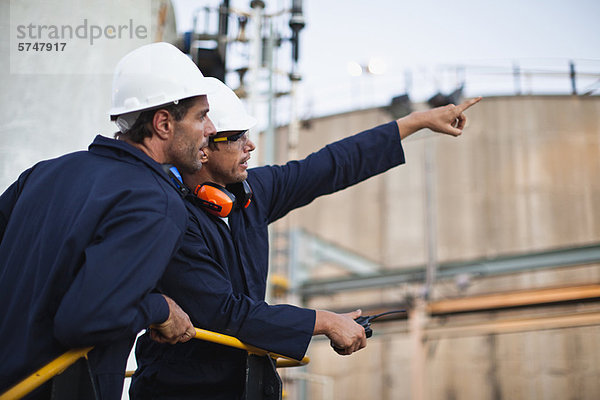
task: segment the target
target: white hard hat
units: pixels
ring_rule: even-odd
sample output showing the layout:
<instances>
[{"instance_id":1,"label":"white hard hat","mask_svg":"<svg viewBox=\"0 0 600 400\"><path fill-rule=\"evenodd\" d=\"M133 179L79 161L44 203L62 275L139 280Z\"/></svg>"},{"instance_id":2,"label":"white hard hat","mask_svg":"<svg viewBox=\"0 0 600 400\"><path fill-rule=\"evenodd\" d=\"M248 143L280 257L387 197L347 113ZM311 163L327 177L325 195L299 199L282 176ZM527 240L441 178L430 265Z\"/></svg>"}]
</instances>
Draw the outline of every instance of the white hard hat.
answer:
<instances>
[{"instance_id":1,"label":"white hard hat","mask_svg":"<svg viewBox=\"0 0 600 400\"><path fill-rule=\"evenodd\" d=\"M250 129L256 125L258 119L248 115L242 102L234 92L230 88L220 81L218 81L218 89L208 94L209 111L208 116L214 124L217 132L236 131L244 131Z\"/></svg>"},{"instance_id":2,"label":"white hard hat","mask_svg":"<svg viewBox=\"0 0 600 400\"><path fill-rule=\"evenodd\" d=\"M138 112L174 102L183 99L201 95L205 95L217 88L217 78L204 77L192 60L174 46L168 43L160 42L143 46L134 50L123 57L117 65L114 73L112 91L112 103L110 111L111 120L120 115L124 116L120 120L132 125L131 120L135 122ZM123 131L122 127L118 127Z\"/></svg>"}]
</instances>

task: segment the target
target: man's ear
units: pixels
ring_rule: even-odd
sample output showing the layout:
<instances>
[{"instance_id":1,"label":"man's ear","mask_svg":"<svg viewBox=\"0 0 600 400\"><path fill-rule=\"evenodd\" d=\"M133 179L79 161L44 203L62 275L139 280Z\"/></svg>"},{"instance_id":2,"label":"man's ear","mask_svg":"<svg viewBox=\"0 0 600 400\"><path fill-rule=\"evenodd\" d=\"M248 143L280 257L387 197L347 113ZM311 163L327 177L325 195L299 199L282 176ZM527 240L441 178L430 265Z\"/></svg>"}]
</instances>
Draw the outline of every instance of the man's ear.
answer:
<instances>
[{"instance_id":1,"label":"man's ear","mask_svg":"<svg viewBox=\"0 0 600 400\"><path fill-rule=\"evenodd\" d=\"M200 160L202 164L206 164L208 162L210 153L210 149L207 147L203 147L202 150L204 154L201 156Z\"/></svg>"},{"instance_id":2,"label":"man's ear","mask_svg":"<svg viewBox=\"0 0 600 400\"><path fill-rule=\"evenodd\" d=\"M174 125L173 119L171 115L168 111L163 109L160 109L155 112L153 117L152 124L154 130L161 139L166 140L168 139L171 133L172 129Z\"/></svg>"}]
</instances>

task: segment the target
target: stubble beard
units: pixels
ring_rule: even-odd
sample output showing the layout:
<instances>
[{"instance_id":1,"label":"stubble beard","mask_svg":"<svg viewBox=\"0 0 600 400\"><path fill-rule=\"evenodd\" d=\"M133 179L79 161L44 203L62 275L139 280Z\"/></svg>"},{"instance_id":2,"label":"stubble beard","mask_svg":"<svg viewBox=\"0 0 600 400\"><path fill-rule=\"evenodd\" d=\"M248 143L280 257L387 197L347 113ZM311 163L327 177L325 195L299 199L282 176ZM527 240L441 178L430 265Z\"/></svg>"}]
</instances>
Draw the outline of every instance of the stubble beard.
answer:
<instances>
[{"instance_id":1,"label":"stubble beard","mask_svg":"<svg viewBox=\"0 0 600 400\"><path fill-rule=\"evenodd\" d=\"M171 162L180 170L188 174L192 174L200 170L203 164L200 159L200 147L193 144L180 142L172 144L170 150L172 160Z\"/></svg>"}]
</instances>

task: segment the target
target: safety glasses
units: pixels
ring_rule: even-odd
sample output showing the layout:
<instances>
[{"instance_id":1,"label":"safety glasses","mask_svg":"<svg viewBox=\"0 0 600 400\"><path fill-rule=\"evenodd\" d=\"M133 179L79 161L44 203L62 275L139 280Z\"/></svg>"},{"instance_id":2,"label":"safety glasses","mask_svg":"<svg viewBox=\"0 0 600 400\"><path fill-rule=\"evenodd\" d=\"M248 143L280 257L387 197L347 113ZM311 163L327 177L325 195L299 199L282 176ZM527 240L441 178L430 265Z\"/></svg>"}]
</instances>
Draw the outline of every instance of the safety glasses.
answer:
<instances>
[{"instance_id":1,"label":"safety glasses","mask_svg":"<svg viewBox=\"0 0 600 400\"><path fill-rule=\"evenodd\" d=\"M224 142L235 142L243 138L247 138L247 136L248 130L245 130L233 135L228 136L218 137L210 136L209 141L213 143Z\"/></svg>"}]
</instances>

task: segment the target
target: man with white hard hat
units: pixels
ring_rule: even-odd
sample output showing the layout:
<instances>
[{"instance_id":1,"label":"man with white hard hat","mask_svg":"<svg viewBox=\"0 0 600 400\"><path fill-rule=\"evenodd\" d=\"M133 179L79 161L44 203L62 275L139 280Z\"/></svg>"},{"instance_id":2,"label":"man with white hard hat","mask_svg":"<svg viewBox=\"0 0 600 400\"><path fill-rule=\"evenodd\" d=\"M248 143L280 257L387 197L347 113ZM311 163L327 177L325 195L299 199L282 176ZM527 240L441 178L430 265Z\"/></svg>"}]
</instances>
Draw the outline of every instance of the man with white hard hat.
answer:
<instances>
[{"instance_id":1,"label":"man with white hard hat","mask_svg":"<svg viewBox=\"0 0 600 400\"><path fill-rule=\"evenodd\" d=\"M246 113L241 102L231 90L221 83L221 89L208 95L211 110L209 114L217 129L203 155L203 168L195 173L182 172L183 180L193 194L189 208L192 220L179 251L171 262L158 286L161 291L171 296L189 315L195 326L231 335L250 345L301 360L313 335L326 335L337 353L348 356L366 346L365 329L353 320L361 315L360 310L345 314L301 308L289 305L270 305L265 302L266 280L268 269L268 225L296 208L306 205L317 197L338 191L403 163L404 157L401 140L423 128L456 136L461 134L466 121L463 111L481 99L471 99L457 106L450 105L410 115L333 143L301 160L293 161L281 166L266 166L248 169L248 161L255 146L246 133L257 121ZM247 351L201 341L192 341L174 346L158 344L145 334L138 341L136 352L138 367L130 389L131 399L242 399L244 391Z\"/></svg>"},{"instance_id":2,"label":"man with white hard hat","mask_svg":"<svg viewBox=\"0 0 600 400\"><path fill-rule=\"evenodd\" d=\"M201 167L202 149L216 132L207 114L209 110L206 94L215 88L214 78L205 78L188 57L170 44L154 43L136 49L121 59L114 73L111 116L120 128L114 139L97 136L88 149L39 163L24 172L0 197L0 338L0 394L53 359L72 348L95 346L88 356L89 364L98 398L120 400L127 357L136 335L143 329L150 327L154 339L166 343L185 342L193 337L194 331L188 316L168 297L153 291L173 254L179 247L186 228L187 213L181 193L164 171L163 164L172 164L186 173L196 173ZM30 398L50 398L53 389L51 381L34 391Z\"/></svg>"}]
</instances>

